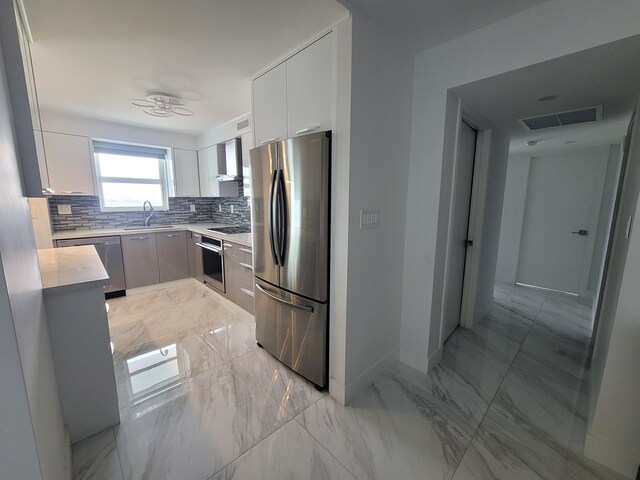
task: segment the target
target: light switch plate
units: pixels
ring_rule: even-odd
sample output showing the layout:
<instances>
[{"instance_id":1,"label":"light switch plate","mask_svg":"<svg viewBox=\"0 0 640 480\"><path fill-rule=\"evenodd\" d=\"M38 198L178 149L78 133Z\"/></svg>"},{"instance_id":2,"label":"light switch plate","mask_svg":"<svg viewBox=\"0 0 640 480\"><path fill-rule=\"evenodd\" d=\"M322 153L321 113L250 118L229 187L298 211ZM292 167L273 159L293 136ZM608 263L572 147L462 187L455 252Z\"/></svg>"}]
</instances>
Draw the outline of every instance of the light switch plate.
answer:
<instances>
[{"instance_id":1,"label":"light switch plate","mask_svg":"<svg viewBox=\"0 0 640 480\"><path fill-rule=\"evenodd\" d=\"M71 209L71 205L58 205L58 214L61 215L71 215L72 213Z\"/></svg>"},{"instance_id":2,"label":"light switch plate","mask_svg":"<svg viewBox=\"0 0 640 480\"><path fill-rule=\"evenodd\" d=\"M190 212L196 212L196 205L194 204L190 204Z\"/></svg>"},{"instance_id":3,"label":"light switch plate","mask_svg":"<svg viewBox=\"0 0 640 480\"><path fill-rule=\"evenodd\" d=\"M364 229L379 228L380 214L380 210L360 210L360 230Z\"/></svg>"}]
</instances>

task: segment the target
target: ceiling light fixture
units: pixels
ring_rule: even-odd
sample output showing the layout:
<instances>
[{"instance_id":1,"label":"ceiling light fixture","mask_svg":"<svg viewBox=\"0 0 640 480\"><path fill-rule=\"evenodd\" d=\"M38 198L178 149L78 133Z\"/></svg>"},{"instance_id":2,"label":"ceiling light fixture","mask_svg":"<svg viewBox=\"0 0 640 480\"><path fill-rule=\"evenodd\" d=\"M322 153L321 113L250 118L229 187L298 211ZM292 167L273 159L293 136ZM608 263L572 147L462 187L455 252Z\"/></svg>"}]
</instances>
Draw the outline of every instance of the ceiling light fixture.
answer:
<instances>
[{"instance_id":1,"label":"ceiling light fixture","mask_svg":"<svg viewBox=\"0 0 640 480\"><path fill-rule=\"evenodd\" d=\"M164 117L168 117L173 115L188 116L194 115L192 111L184 107L186 102L178 97L164 93L156 93L158 92L148 94L145 99L133 99L129 102L134 106L141 108L143 112L151 116Z\"/></svg>"}]
</instances>

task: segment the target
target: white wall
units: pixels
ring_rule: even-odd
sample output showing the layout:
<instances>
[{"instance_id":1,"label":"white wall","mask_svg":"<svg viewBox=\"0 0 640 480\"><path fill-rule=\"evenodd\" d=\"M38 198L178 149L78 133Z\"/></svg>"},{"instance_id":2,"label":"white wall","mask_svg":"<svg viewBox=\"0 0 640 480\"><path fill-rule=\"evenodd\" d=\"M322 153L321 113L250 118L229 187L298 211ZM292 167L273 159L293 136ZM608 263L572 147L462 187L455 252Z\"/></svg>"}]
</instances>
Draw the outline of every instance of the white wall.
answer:
<instances>
[{"instance_id":1,"label":"white wall","mask_svg":"<svg viewBox=\"0 0 640 480\"><path fill-rule=\"evenodd\" d=\"M484 317L494 305L493 298L502 214L505 183L509 153L509 138L497 129L491 129L491 151L489 157L486 188L482 235L479 254L480 256L476 295L473 320L474 324Z\"/></svg>"},{"instance_id":2,"label":"white wall","mask_svg":"<svg viewBox=\"0 0 640 480\"><path fill-rule=\"evenodd\" d=\"M90 138L98 138L118 141L176 148L191 150L197 150L197 137L193 135L179 133L135 126L78 116L46 111L41 111L42 130L46 131L86 136Z\"/></svg>"},{"instance_id":3,"label":"white wall","mask_svg":"<svg viewBox=\"0 0 640 480\"><path fill-rule=\"evenodd\" d=\"M196 142L197 150L200 150L236 137L241 136L244 144L246 138L250 138L246 136L252 132L251 126L252 124L250 114L248 113L223 124L211 128L197 135ZM237 124L246 120L248 120L248 127L238 130ZM251 139L250 143L253 147L253 140Z\"/></svg>"},{"instance_id":4,"label":"white wall","mask_svg":"<svg viewBox=\"0 0 640 480\"><path fill-rule=\"evenodd\" d=\"M601 273L601 268L611 224L616 190L619 178L621 159L621 149L620 145L610 145L608 154L607 165L602 196L601 204L597 227L595 234L594 248L587 287L589 291L595 292L597 288Z\"/></svg>"},{"instance_id":5,"label":"white wall","mask_svg":"<svg viewBox=\"0 0 640 480\"><path fill-rule=\"evenodd\" d=\"M503 205L501 226L496 273L496 281L512 284L516 283L516 276L525 207L530 165L530 157L525 155L511 155L508 160Z\"/></svg>"},{"instance_id":6,"label":"white wall","mask_svg":"<svg viewBox=\"0 0 640 480\"><path fill-rule=\"evenodd\" d=\"M46 317L44 310L40 276L28 202L22 193L18 167L13 124L8 98L4 62L0 62L0 185L0 277L0 386L0 478L57 480L66 478L65 462L68 446L66 441Z\"/></svg>"},{"instance_id":7,"label":"white wall","mask_svg":"<svg viewBox=\"0 0 640 480\"><path fill-rule=\"evenodd\" d=\"M451 173L442 167L452 162L448 152L446 123L451 121L447 105L447 89L579 51L640 33L640 3L632 0L616 0L605 2L597 0L552 0L454 40L416 55L413 88L413 114L406 222L404 265L402 323L402 347L413 354L426 358L440 347L438 338L440 330L441 304L433 300L442 297L443 276L442 249L446 244L446 229L440 224L441 198L447 198L451 183ZM405 339L421 339L421 342L409 342Z\"/></svg>"},{"instance_id":8,"label":"white wall","mask_svg":"<svg viewBox=\"0 0 640 480\"><path fill-rule=\"evenodd\" d=\"M637 220L640 210L638 203L640 188L640 126L636 118L635 128L627 136L625 173L622 185L604 286L590 371L588 433L584 454L634 478L640 459L640 384L633 378L640 360L640 325L637 287L640 280L640 231L637 227ZM630 239L626 235L629 216L634 220Z\"/></svg>"},{"instance_id":9,"label":"white wall","mask_svg":"<svg viewBox=\"0 0 640 480\"><path fill-rule=\"evenodd\" d=\"M376 378L381 373L397 361L399 344L404 234L411 112L411 98L413 71L412 58L407 48L394 43L390 34L356 10L352 10L350 128L348 167L348 203L334 205L334 211L341 211L339 220L348 222L348 228L341 222L339 242L348 241L348 253L343 249L333 259L346 260L346 266L332 264L346 279L347 296L339 299L348 302L335 307L331 328L342 328L340 341L344 342L344 365L338 364L334 355L330 388L344 386L344 397L346 401ZM380 228L359 230L359 213L361 209L380 209ZM347 157L334 159L334 167L343 172L347 167ZM345 179L337 178L338 196L345 196ZM340 134L348 134L338 121L335 142L343 142ZM337 109L344 108L338 98ZM342 348L334 343L331 348ZM339 88L338 95L345 95Z\"/></svg>"}]
</instances>

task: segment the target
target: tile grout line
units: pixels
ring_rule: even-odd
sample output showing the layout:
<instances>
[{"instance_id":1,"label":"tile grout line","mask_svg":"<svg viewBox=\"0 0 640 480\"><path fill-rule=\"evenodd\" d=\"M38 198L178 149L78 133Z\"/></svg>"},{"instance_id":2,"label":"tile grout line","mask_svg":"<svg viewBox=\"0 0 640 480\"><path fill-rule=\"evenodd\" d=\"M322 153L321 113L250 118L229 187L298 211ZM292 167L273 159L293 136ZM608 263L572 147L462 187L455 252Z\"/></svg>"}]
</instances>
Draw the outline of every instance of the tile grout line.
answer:
<instances>
[{"instance_id":1,"label":"tile grout line","mask_svg":"<svg viewBox=\"0 0 640 480\"><path fill-rule=\"evenodd\" d=\"M512 368L513 365L522 348L522 346L526 340L532 328L536 322L549 293L547 293L536 313L534 319L531 320L531 323L518 348L511 362L490 402L488 404L487 408L473 434L470 438L469 442L456 467L450 479L454 478L463 460L477 435L479 430L494 402L504 382Z\"/></svg>"},{"instance_id":2,"label":"tile grout line","mask_svg":"<svg viewBox=\"0 0 640 480\"><path fill-rule=\"evenodd\" d=\"M351 475L354 479L359 480L357 476L338 459L320 440L313 435L309 429L298 420L298 417L302 415L306 411L319 402L323 399L328 395L328 391L327 394L314 402L293 418L300 427L310 435L312 439L316 442L339 464ZM344 408L348 408L347 406L343 406Z\"/></svg>"}]
</instances>

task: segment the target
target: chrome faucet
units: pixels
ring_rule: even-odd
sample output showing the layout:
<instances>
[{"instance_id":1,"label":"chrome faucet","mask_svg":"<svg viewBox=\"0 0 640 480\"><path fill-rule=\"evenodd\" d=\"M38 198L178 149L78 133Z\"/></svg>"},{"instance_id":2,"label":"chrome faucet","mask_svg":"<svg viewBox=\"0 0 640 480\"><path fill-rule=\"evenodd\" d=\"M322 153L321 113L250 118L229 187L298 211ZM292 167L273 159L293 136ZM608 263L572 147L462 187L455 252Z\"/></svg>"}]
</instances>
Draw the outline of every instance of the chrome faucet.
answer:
<instances>
[{"instance_id":1,"label":"chrome faucet","mask_svg":"<svg viewBox=\"0 0 640 480\"><path fill-rule=\"evenodd\" d=\"M152 205L150 201L146 200L143 204L144 225L145 226L149 226L150 221L154 214L154 210ZM147 203L149 207L149 213L147 216Z\"/></svg>"}]
</instances>

